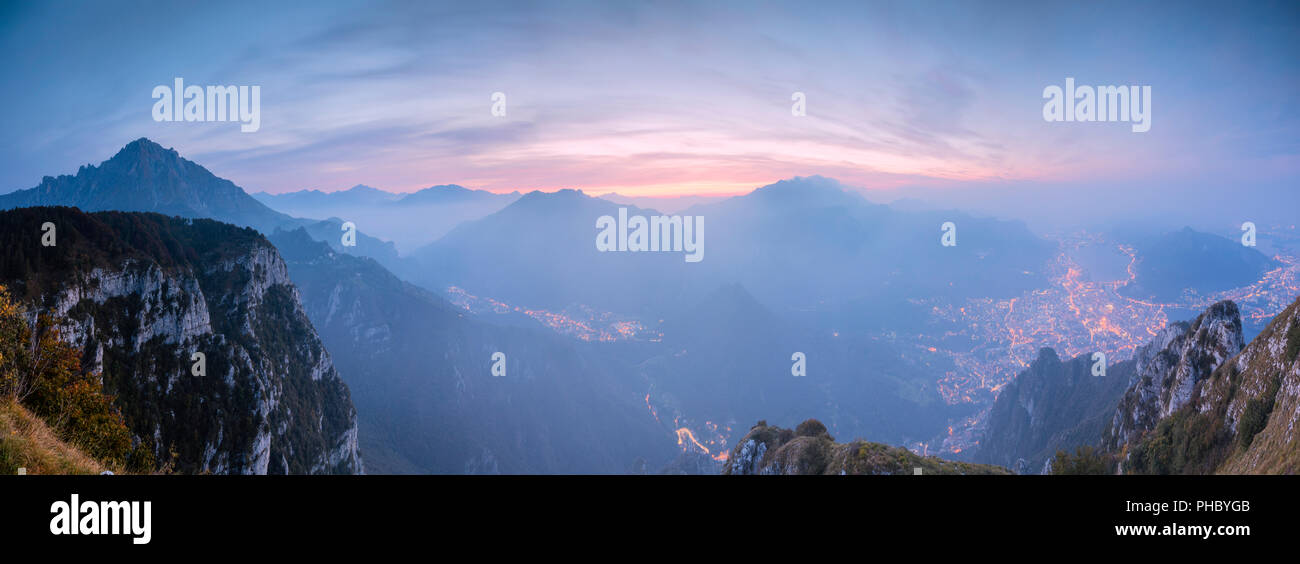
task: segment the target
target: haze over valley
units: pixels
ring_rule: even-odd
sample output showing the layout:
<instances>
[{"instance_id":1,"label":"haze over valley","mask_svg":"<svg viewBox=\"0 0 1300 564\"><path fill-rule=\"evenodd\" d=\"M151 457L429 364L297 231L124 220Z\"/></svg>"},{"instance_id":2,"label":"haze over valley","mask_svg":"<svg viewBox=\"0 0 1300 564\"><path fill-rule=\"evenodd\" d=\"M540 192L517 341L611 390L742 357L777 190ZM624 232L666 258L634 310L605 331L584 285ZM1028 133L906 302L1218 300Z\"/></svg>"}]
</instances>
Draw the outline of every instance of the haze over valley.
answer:
<instances>
[{"instance_id":1,"label":"haze over valley","mask_svg":"<svg viewBox=\"0 0 1300 564\"><path fill-rule=\"evenodd\" d=\"M1292 4L869 2L410 2L326 0L277 9L242 0L207 5L143 0L141 5L19 3L0 8L8 121L0 142L0 432L26 430L22 451L0 440L0 474L22 468L232 474L689 474L1106 473L1300 473L1300 400L1300 111L1300 11Z\"/></svg>"},{"instance_id":2,"label":"haze over valley","mask_svg":"<svg viewBox=\"0 0 1300 564\"><path fill-rule=\"evenodd\" d=\"M748 194L692 205L678 214L705 218L707 259L693 264L672 253L600 253L595 246L596 218L619 213L660 214L569 190L496 195L445 184L403 196L363 187L331 193L305 192L256 199L173 151L141 138L104 163L0 198L0 206L73 205L92 210L117 207L226 221L260 229L283 256L304 308L352 392L368 471L424 473L717 472L754 420L790 426L812 417L824 423L829 433L906 447L918 454L959 457L978 445L997 395L1048 346L1063 359L1102 351L1111 365L1128 360L1170 322L1189 319L1213 303L1229 298L1239 306L1247 340L1299 295L1295 227L1264 227L1259 234L1275 252L1271 257L1225 237L1188 228L1143 239L1110 230L1038 235L1019 222L977 217L956 210L904 209L868 202L858 190L825 177L798 177L756 188ZM371 230L426 225L443 235L404 254ZM345 222L355 223L365 244L343 245ZM957 225L957 246L941 245L944 222ZM504 377L493 376L494 353L504 352ZM791 375L796 352L806 358L805 375ZM296 216L294 212L329 214L329 220ZM147 201L116 189L156 194Z\"/></svg>"}]
</instances>

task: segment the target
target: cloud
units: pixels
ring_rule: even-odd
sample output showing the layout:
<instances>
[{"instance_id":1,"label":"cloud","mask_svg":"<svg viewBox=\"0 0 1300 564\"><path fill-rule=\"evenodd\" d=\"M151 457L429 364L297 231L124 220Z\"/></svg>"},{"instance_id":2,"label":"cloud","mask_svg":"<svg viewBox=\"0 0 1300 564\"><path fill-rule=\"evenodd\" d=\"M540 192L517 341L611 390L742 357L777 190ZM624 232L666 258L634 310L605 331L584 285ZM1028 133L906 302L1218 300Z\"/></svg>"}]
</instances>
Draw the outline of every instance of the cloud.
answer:
<instances>
[{"instance_id":1,"label":"cloud","mask_svg":"<svg viewBox=\"0 0 1300 564\"><path fill-rule=\"evenodd\" d=\"M1066 14L958 4L940 12L911 3L825 5L728 3L395 3L326 2L289 13L252 4L204 10L206 18L184 18L169 4L145 4L141 10L98 7L78 16L45 9L10 13L2 48L22 48L26 58L6 71L6 107L17 108L10 130L0 133L0 187L29 187L45 174L70 172L140 135L158 139L246 187L274 191L369 184L404 190L448 182L504 190L547 187L608 188L630 193L703 189L819 173L874 187L1002 180L1054 182L1143 177L1167 180L1200 172L1282 175L1297 168L1296 64L1277 50L1297 43L1276 15L1261 7L1233 16L1235 28L1223 30L1192 11L1165 15L1166 20L1201 32L1191 39L1164 27L1138 34L1138 22L1100 22L1072 16L1115 8L1062 8ZM1071 74L1146 78L1157 85L1156 126L1143 137L1103 126L1042 122L1040 89ZM152 123L148 89L176 75L191 81L263 85L263 130L250 135L220 124ZM1255 79L1250 88L1201 87L1187 76ZM499 90L508 94L508 117L491 117L489 95ZM795 119L789 111L794 90L807 93L808 116ZM261 16L245 22L236 16L256 6ZM1188 70L1185 59L1206 54L1198 68ZM1259 30L1250 38L1240 38L1240 29Z\"/></svg>"}]
</instances>

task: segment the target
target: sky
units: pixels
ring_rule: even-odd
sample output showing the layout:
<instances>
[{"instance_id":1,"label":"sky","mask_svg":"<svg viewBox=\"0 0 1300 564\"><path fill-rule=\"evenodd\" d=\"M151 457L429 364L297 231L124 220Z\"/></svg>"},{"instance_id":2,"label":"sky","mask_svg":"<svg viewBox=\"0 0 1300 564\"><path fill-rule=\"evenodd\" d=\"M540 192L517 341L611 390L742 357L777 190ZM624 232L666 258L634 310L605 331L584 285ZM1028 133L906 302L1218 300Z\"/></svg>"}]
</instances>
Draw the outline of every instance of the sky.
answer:
<instances>
[{"instance_id":1,"label":"sky","mask_svg":"<svg viewBox=\"0 0 1300 564\"><path fill-rule=\"evenodd\" d=\"M82 164L98 164L134 138L149 137L252 192L329 191L365 184L400 193L448 183L496 191L573 188L638 196L739 193L795 175L824 175L884 199L919 197L963 206L1013 198L1037 206L1155 206L1167 203L1191 214L1296 204L1300 153L1300 9L1295 2L1202 3L852 2L290 2L167 2L5 3L0 9L0 46L6 127L0 130L0 193L36 186L44 175L72 174ZM154 122L152 90L179 77L198 85L259 85L261 129L244 134L235 123ZM1150 85L1151 131L1133 134L1128 124L1045 122L1043 90L1068 78L1081 85ZM492 93L506 94L506 116L492 116ZM795 91L805 94L806 116L790 115Z\"/></svg>"}]
</instances>

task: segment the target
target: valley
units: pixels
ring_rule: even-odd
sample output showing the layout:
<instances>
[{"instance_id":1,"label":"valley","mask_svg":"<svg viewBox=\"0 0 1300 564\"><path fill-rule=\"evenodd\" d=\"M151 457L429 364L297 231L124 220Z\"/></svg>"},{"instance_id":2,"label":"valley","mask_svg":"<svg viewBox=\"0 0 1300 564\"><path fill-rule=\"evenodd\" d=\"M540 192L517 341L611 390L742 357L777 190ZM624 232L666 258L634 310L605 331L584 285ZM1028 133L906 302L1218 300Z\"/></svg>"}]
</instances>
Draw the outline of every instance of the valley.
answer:
<instances>
[{"instance_id":1,"label":"valley","mask_svg":"<svg viewBox=\"0 0 1300 564\"><path fill-rule=\"evenodd\" d=\"M308 191L253 199L243 189L145 138L130 143L109 161L0 198L0 206L73 205L95 209L120 207L221 220L262 230L283 255L306 312L356 401L361 448L376 471L398 473L714 472L753 421L768 419L781 426L816 417L833 434L906 447L921 456L961 457L977 446L995 397L1049 347L1063 359L1100 351L1112 367L1124 362L1172 321L1189 319L1220 299L1238 302L1248 339L1300 293L1300 239L1293 226L1265 226L1258 235L1270 255L1191 229L1131 238L1094 230L1038 237L1022 223L946 211L894 209L826 177L797 177L683 209L685 217L710 217L710 258L692 264L662 253L601 253L591 242L601 229L590 218L642 211L573 190L498 195L447 184L402 196L363 186L335 193ZM337 228L354 208L368 214L382 232L382 217L403 229L407 248L422 239L412 229L422 224L444 235L401 256L392 242L358 232L358 247L340 247ZM265 204L344 212L327 220L294 217ZM507 353L510 377L491 380L486 361L497 352ZM961 225L959 246L938 246L936 225ZM808 378L791 378L789 358L796 351L807 354ZM1203 263L1227 270L1202 277L1194 274Z\"/></svg>"}]
</instances>

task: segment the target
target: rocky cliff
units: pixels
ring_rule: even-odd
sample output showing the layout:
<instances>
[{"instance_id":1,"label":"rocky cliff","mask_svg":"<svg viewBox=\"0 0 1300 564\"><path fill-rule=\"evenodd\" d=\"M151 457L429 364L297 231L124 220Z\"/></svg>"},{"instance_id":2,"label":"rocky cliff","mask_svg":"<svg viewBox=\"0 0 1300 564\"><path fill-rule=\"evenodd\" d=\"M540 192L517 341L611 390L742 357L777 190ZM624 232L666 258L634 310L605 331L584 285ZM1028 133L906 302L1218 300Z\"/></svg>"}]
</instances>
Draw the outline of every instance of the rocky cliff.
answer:
<instances>
[{"instance_id":1,"label":"rocky cliff","mask_svg":"<svg viewBox=\"0 0 1300 564\"><path fill-rule=\"evenodd\" d=\"M1040 373L1052 363L1041 358L999 397L990 417L991 421L982 449L988 455L1027 451L1049 456L1053 445L1059 452L1044 469L1059 473L1213 474L1218 473L1254 473L1287 474L1300 472L1300 446L1295 439L1300 412L1300 299L1278 314L1256 338L1243 347L1242 324L1237 306L1228 300L1214 304L1190 323L1172 323L1136 352L1134 358L1111 368L1117 374L1128 374L1128 384L1116 406L1110 409L1109 422L1100 434L1069 431L1070 441L1049 441L1048 449L1039 449L1044 431L1051 428L1086 430L1093 427L1092 407L1080 411L1080 407L1105 400L1104 394L1045 395ZM1049 424L1044 411L1061 411L1055 424Z\"/></svg>"},{"instance_id":2,"label":"rocky cliff","mask_svg":"<svg viewBox=\"0 0 1300 564\"><path fill-rule=\"evenodd\" d=\"M1133 374L1135 362L1130 360L1110 365L1102 376L1093 375L1091 354L1084 354L1063 362L1052 348L1042 348L1036 360L999 394L990 412L986 429L969 460L1005 466L1021 474L1043 472L1047 463L1059 449L1070 451L1079 446L1097 444Z\"/></svg>"},{"instance_id":3,"label":"rocky cliff","mask_svg":"<svg viewBox=\"0 0 1300 564\"><path fill-rule=\"evenodd\" d=\"M990 412L987 426L972 461L1005 465L1020 473L1042 473L1050 470L1048 464L1057 451L1073 452L1078 446L1102 447L1111 452L1120 450L1128 442L1155 428L1158 422L1189 402L1197 385L1243 347L1242 326L1237 306L1231 301L1216 303L1194 321L1171 323L1135 353L1134 358L1108 366L1104 376L1092 376L1091 357L1085 354L1063 363L1051 349L1043 349L1037 359L1000 393Z\"/></svg>"},{"instance_id":4,"label":"rocky cliff","mask_svg":"<svg viewBox=\"0 0 1300 564\"><path fill-rule=\"evenodd\" d=\"M1198 386L1228 359L1243 349L1242 325L1238 308L1232 301L1223 301L1213 305L1190 323L1171 323L1149 343L1138 350L1135 356L1135 374L1112 418L1111 426L1105 438L1105 446L1113 451L1156 426L1160 420L1168 417L1193 399Z\"/></svg>"},{"instance_id":5,"label":"rocky cliff","mask_svg":"<svg viewBox=\"0 0 1300 564\"><path fill-rule=\"evenodd\" d=\"M1300 303L1299 299L1275 317L1251 343L1206 376L1187 382L1203 372L1202 367L1234 344L1233 332L1221 330L1232 325L1215 319L1215 324L1196 333L1197 340L1210 348L1195 355L1201 362L1184 371L1176 365L1170 370L1158 400L1144 414L1159 409L1163 416L1146 432L1134 437L1119 450L1120 470L1131 473L1248 473L1291 474L1300 472L1300 444L1295 440L1300 416ZM1236 313L1234 308L1220 313Z\"/></svg>"},{"instance_id":6,"label":"rocky cliff","mask_svg":"<svg viewBox=\"0 0 1300 564\"><path fill-rule=\"evenodd\" d=\"M299 295L277 250L257 232L209 220L172 218L155 214L110 212L87 214L71 208L25 208L0 213L0 246L7 250L0 262L0 275L35 311L65 318L64 332L84 351L83 368L102 371L104 389L113 395L137 441L149 446L162 466L193 473L360 473L363 466L358 452L356 414L347 389L299 302ZM54 245L42 245L46 224L55 226Z\"/></svg>"}]
</instances>

